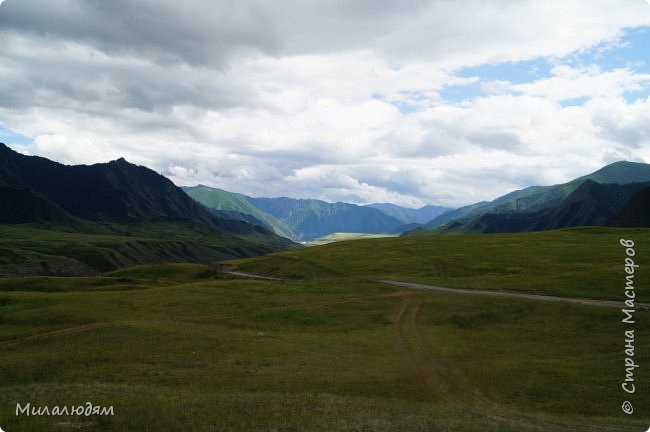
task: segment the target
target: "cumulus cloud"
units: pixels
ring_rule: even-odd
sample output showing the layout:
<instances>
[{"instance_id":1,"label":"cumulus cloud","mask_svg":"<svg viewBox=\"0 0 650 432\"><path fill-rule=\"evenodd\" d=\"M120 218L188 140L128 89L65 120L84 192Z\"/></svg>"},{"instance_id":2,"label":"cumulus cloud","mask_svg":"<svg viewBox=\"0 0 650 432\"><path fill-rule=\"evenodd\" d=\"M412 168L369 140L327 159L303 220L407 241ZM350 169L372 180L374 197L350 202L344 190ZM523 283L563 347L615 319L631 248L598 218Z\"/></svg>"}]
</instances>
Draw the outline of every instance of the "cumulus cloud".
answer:
<instances>
[{"instance_id":1,"label":"cumulus cloud","mask_svg":"<svg viewBox=\"0 0 650 432\"><path fill-rule=\"evenodd\" d=\"M649 90L650 76L631 67L604 68L594 64L565 63L564 57L584 53L602 44L615 48L627 29L650 25L650 10L642 0L622 4L614 0L533 2L425 0L332 2L328 0L262 2L257 0L175 1L34 0L5 2L0 10L0 127L32 138L33 143L13 148L68 163L93 163L124 157L136 163L148 165L182 185L201 183L258 196L289 196L365 202L388 201L414 206L428 203L460 205L495 197L516 188L565 181L618 159L650 160L648 97L630 101L625 95ZM550 73L514 84L507 77L489 78L460 76L461 68L542 58L553 64ZM451 86L480 89L479 95L460 101L447 100L443 93ZM574 107L564 102L581 98L587 101Z\"/></svg>"},{"instance_id":2,"label":"cumulus cloud","mask_svg":"<svg viewBox=\"0 0 650 432\"><path fill-rule=\"evenodd\" d=\"M529 95L537 96L556 101L560 101L585 97L591 98L600 97L608 98L620 96L627 92L633 92L640 91L647 87L650 82L650 74L640 74L626 68L619 68L611 71L603 72L596 66L585 68L576 68L565 65L558 65L551 70L552 78L543 79L530 83L515 85L511 89Z\"/></svg>"}]
</instances>

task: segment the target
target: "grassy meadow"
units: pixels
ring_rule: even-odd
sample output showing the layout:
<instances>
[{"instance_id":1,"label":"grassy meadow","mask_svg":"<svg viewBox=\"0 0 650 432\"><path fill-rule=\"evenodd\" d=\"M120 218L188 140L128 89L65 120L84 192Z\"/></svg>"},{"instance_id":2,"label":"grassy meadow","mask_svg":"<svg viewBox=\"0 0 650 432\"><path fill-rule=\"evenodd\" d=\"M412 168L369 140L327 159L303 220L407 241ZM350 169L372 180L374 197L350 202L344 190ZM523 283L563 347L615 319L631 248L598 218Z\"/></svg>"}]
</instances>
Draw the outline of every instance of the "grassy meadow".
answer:
<instances>
[{"instance_id":1,"label":"grassy meadow","mask_svg":"<svg viewBox=\"0 0 650 432\"><path fill-rule=\"evenodd\" d=\"M647 311L636 312L636 377L639 391L627 398L637 409L631 417L621 413L624 340L620 309L403 289L376 282L383 278L461 287L520 290L558 295L622 300L624 249L617 244L620 237L634 239L640 266L637 287L639 301L649 301L650 287L643 271L649 251L650 230L612 230L596 228L513 235L449 236L371 239L338 243L232 262L242 271L281 278L277 281L240 279L194 263L139 266L88 277L0 278L0 425L6 432L79 430L124 431L642 431L650 424L650 392L642 391L650 381L650 322ZM15 416L16 403L44 406L86 404L114 406L115 416Z\"/></svg>"},{"instance_id":2,"label":"grassy meadow","mask_svg":"<svg viewBox=\"0 0 650 432\"><path fill-rule=\"evenodd\" d=\"M354 242L339 242L305 250L273 254L264 257L235 261L242 271L263 275L270 275L287 279L360 278L372 280L392 279L452 287L517 290L540 294L620 300L622 295L623 262L626 250L618 244L621 237L636 241L638 263L643 267L645 263L650 263L650 248L650 229L618 229L593 227L529 233L501 234L470 234L388 238ZM636 287L650 301L650 283Z\"/></svg>"}]
</instances>

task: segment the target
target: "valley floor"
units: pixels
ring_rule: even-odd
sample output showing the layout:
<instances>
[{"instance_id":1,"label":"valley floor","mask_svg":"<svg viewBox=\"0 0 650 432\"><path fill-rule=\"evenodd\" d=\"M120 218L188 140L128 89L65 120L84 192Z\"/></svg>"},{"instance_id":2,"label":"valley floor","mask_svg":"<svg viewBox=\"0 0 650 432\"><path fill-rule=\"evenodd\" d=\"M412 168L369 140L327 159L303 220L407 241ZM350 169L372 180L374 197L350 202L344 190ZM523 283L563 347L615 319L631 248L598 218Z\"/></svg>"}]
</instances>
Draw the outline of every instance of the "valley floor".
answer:
<instances>
[{"instance_id":1,"label":"valley floor","mask_svg":"<svg viewBox=\"0 0 650 432\"><path fill-rule=\"evenodd\" d=\"M203 265L179 264L140 266L92 277L0 279L0 348L3 352L0 370L0 425L6 432L63 430L136 431L641 431L650 424L650 393L641 391L628 398L638 410L631 417L621 413L624 344L620 309L598 305L505 296L471 295L379 283L383 273L363 270L359 260L369 256L348 257L349 267L331 265L343 254L370 248L396 253L396 241L409 250L424 240L379 239L315 248L236 262L242 271L283 280L249 279L217 272ZM650 379L650 323L647 310L637 309L635 375L640 390ZM85 404L114 408L113 416L16 416L16 404L39 406L74 406ZM433 278L412 267L401 272L390 270L395 279L436 286L454 278L451 272ZM573 262L573 266L610 257L591 241L592 255ZM594 298L616 302L620 289L609 293L596 285ZM583 231L542 236L550 249L555 238L579 238ZM521 283L509 272L502 275L501 285L511 290ZM447 240L426 240L449 256ZM485 240L509 245L512 237L489 238ZM430 258L436 268L445 268L430 249ZM639 297L647 298L647 284L639 285ZM457 239L456 253L469 253ZM490 275L481 287L498 281ZM621 274L614 262L612 278ZM649 234L633 233L640 240ZM587 286L572 291L584 294ZM554 293L537 288L538 294Z\"/></svg>"}]
</instances>

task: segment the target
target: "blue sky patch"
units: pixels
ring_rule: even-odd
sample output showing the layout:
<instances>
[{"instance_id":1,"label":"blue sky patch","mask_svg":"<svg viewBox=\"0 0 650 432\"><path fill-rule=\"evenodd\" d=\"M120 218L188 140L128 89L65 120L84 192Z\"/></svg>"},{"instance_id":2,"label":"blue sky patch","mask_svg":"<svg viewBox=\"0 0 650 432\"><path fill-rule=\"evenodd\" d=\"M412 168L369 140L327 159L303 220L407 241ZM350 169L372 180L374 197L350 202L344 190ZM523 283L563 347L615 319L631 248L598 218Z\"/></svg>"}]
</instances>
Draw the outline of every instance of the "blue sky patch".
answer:
<instances>
[{"instance_id":1,"label":"blue sky patch","mask_svg":"<svg viewBox=\"0 0 650 432\"><path fill-rule=\"evenodd\" d=\"M27 145L33 143L33 139L24 135L15 132L11 130L6 128L0 127L0 142L7 144L14 144Z\"/></svg>"},{"instance_id":2,"label":"blue sky patch","mask_svg":"<svg viewBox=\"0 0 650 432\"><path fill-rule=\"evenodd\" d=\"M629 102L632 103L638 100L645 100L650 97L650 87L646 86L646 88L640 91L628 92L627 91L624 95L625 99Z\"/></svg>"},{"instance_id":3,"label":"blue sky patch","mask_svg":"<svg viewBox=\"0 0 650 432\"><path fill-rule=\"evenodd\" d=\"M620 39L614 44L610 41L603 42L587 50L575 53L562 60L562 64L567 64L574 67L581 67L593 65L597 65L604 71L609 71L620 68L626 68L641 73L650 73L650 27L641 27L633 29L628 29Z\"/></svg>"},{"instance_id":4,"label":"blue sky patch","mask_svg":"<svg viewBox=\"0 0 650 432\"><path fill-rule=\"evenodd\" d=\"M456 75L460 77L479 77L483 82L488 81L508 81L514 84L530 82L546 77L551 77L550 71L552 67L546 59L540 58L535 60L516 62L507 62L495 64L485 64L480 66L464 68L458 71Z\"/></svg>"},{"instance_id":5,"label":"blue sky patch","mask_svg":"<svg viewBox=\"0 0 650 432\"><path fill-rule=\"evenodd\" d=\"M373 93L371 96L372 99L379 100L389 103L397 108L401 114L407 114L419 111L421 108L417 103L427 100L428 96L420 92L412 91L408 91L406 92L402 92L400 93L403 98L404 99L395 101L386 99L385 96L379 93Z\"/></svg>"},{"instance_id":6,"label":"blue sky patch","mask_svg":"<svg viewBox=\"0 0 650 432\"><path fill-rule=\"evenodd\" d=\"M584 68L596 66L604 72L622 68L626 68L636 73L645 74L650 74L650 27L646 26L626 30L617 41L606 41L584 50L572 54L566 57L557 59L538 58L533 60L517 62L507 62L469 67L458 70L456 76L465 78L478 77L478 82L466 85L455 85L444 88L439 94L446 102L455 103L472 100L486 95L481 86L486 83L493 81L504 81L513 84L528 83L543 79L552 77L551 69L557 65L565 65L576 68ZM650 95L650 84L643 89L639 91L625 93L625 98L630 102L641 99L647 99ZM590 98L584 97L563 101L561 106L576 106L583 105Z\"/></svg>"},{"instance_id":7,"label":"blue sky patch","mask_svg":"<svg viewBox=\"0 0 650 432\"><path fill-rule=\"evenodd\" d=\"M445 87L440 93L442 98L446 101L453 103L468 101L487 95L482 89L482 85L494 81L502 81L514 84L527 83L552 76L551 71L552 65L545 59L539 58L530 61L512 62L507 62L495 64L488 64L472 67L463 68L456 73L456 76L465 78L478 77L480 81L466 85L455 85Z\"/></svg>"},{"instance_id":8,"label":"blue sky patch","mask_svg":"<svg viewBox=\"0 0 650 432\"><path fill-rule=\"evenodd\" d=\"M439 92L441 96L445 101L450 102L456 103L474 99L484 95L481 89L480 83L478 82L467 85L460 85L448 86L443 89Z\"/></svg>"},{"instance_id":9,"label":"blue sky patch","mask_svg":"<svg viewBox=\"0 0 650 432\"><path fill-rule=\"evenodd\" d=\"M581 106L591 99L590 97L578 97L580 98L575 98L563 100L559 102L562 107L577 106Z\"/></svg>"},{"instance_id":10,"label":"blue sky patch","mask_svg":"<svg viewBox=\"0 0 650 432\"><path fill-rule=\"evenodd\" d=\"M393 105L398 108L399 112L402 114L408 114L410 113L419 111L419 107L416 105L405 102L398 101L396 102L389 102Z\"/></svg>"}]
</instances>

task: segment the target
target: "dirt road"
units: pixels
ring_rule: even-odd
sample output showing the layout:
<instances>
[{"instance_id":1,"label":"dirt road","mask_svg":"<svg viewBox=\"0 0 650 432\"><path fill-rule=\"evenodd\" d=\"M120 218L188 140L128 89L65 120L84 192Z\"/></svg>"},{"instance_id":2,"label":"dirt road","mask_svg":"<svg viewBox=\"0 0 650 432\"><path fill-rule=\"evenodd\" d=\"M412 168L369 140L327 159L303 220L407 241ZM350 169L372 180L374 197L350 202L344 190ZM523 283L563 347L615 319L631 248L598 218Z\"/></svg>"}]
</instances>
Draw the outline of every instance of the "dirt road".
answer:
<instances>
[{"instance_id":1,"label":"dirt road","mask_svg":"<svg viewBox=\"0 0 650 432\"><path fill-rule=\"evenodd\" d=\"M447 364L436 350L435 340L426 337L420 330L418 323L418 316L426 304L420 294L411 292L400 295L401 303L393 324L396 341L401 351L405 367L414 380L426 389L432 399L457 407L461 410L483 416L494 425L500 423L523 431L558 432L615 432L621 430L620 426L603 424L597 425L584 423L574 420L557 420L547 416L518 413L489 400L464 377ZM394 281L381 281L396 286L414 285L418 289L431 289L426 286ZM458 291L435 286L446 292L449 290Z\"/></svg>"},{"instance_id":2,"label":"dirt road","mask_svg":"<svg viewBox=\"0 0 650 432\"><path fill-rule=\"evenodd\" d=\"M379 280L378 282L395 286L413 289L434 291L459 294L482 295L488 296L503 297L519 298L531 300L551 302L563 302L588 305L603 307L623 308L623 301L617 301L599 300L583 298L561 297L555 296L531 294L508 291L501 291L477 289L458 288L442 287L401 281L389 280ZM641 309L650 309L650 304L646 303L636 303L636 308Z\"/></svg>"}]
</instances>

